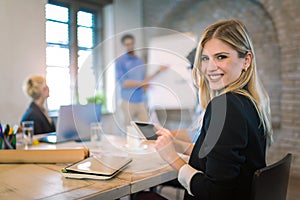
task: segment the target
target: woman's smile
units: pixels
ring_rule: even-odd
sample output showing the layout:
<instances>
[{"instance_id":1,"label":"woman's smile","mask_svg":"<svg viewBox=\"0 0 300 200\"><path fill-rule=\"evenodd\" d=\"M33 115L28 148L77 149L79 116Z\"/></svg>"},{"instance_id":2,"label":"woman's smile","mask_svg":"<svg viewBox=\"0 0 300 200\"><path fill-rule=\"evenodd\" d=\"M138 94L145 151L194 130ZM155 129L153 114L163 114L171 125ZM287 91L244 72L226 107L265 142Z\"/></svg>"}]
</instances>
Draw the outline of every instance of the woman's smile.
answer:
<instances>
[{"instance_id":1,"label":"woman's smile","mask_svg":"<svg viewBox=\"0 0 300 200\"><path fill-rule=\"evenodd\" d=\"M225 74L220 73L216 73L214 74L208 74L208 80L211 82L217 82L221 80L224 75Z\"/></svg>"}]
</instances>

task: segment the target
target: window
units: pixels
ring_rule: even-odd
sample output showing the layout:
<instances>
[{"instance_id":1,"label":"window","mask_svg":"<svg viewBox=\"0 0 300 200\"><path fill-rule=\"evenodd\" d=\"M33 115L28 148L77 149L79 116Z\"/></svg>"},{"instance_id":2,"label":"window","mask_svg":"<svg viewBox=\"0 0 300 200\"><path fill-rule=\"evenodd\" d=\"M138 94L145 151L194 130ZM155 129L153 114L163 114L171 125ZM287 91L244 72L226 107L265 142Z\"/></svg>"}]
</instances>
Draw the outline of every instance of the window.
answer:
<instances>
[{"instance_id":1,"label":"window","mask_svg":"<svg viewBox=\"0 0 300 200\"><path fill-rule=\"evenodd\" d=\"M69 104L71 99L69 67L70 63L69 58L69 9L66 7L59 6L51 4L46 4L46 35L47 47L46 51L47 77L47 82L49 86L50 90L50 96L48 99L48 107L50 110L54 110L58 109L60 105Z\"/></svg>"},{"instance_id":2,"label":"window","mask_svg":"<svg viewBox=\"0 0 300 200\"><path fill-rule=\"evenodd\" d=\"M78 28L77 26L78 41L78 45L79 49L78 54L79 58L78 63L80 68L84 63L84 62L91 53L92 49L94 46L94 19L94 14L87 12L83 11L79 11L77 14L77 22Z\"/></svg>"},{"instance_id":3,"label":"window","mask_svg":"<svg viewBox=\"0 0 300 200\"><path fill-rule=\"evenodd\" d=\"M71 86L72 82L78 82L78 77L72 77L70 72L73 70L79 70L89 58L95 45L95 14L91 11L76 9L71 6L66 6L49 3L46 6L46 37L47 47L46 51L47 77L47 83L50 89L50 96L47 101L49 110L58 110L61 105L68 105L72 103L79 103L77 102L72 102L72 92L78 95L78 84L73 89ZM77 46L73 50L75 49L78 55L76 56L70 56L71 48L71 41L77 41ZM70 32L76 28L76 34L70 34ZM76 25L71 25L70 21L76 21ZM78 63L78 66L71 66L72 63ZM71 15L71 12L76 12L75 16ZM74 17L74 19L70 19L70 15ZM81 99L77 95L76 99ZM71 59L77 59L76 62Z\"/></svg>"}]
</instances>

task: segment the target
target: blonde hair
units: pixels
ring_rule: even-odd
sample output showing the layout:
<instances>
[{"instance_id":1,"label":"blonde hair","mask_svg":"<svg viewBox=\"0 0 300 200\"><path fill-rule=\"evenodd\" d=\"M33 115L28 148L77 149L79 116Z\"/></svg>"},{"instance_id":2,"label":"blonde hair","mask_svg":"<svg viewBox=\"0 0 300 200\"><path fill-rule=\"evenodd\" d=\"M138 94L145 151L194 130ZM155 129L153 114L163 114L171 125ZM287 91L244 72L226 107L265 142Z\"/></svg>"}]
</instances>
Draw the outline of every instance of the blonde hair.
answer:
<instances>
[{"instance_id":1,"label":"blonde hair","mask_svg":"<svg viewBox=\"0 0 300 200\"><path fill-rule=\"evenodd\" d=\"M38 99L41 95L42 90L45 86L46 82L45 78L41 76L37 76L36 75L29 77L26 82L25 88L26 92L29 96L35 100L36 99Z\"/></svg>"},{"instance_id":2,"label":"blonde hair","mask_svg":"<svg viewBox=\"0 0 300 200\"><path fill-rule=\"evenodd\" d=\"M229 92L232 92L243 95L249 98L254 104L259 116L265 132L267 136L267 142L269 146L272 142L272 130L270 108L269 97L259 79L257 74L256 63L253 45L246 28L244 24L237 20L230 20L226 21L220 21L209 26L205 31L198 45L195 60L193 72L194 80L196 85L199 89L200 102L203 109L206 109L208 104L215 96ZM252 60L250 65L246 71L243 71L238 79L226 87L220 92L211 90L207 81L201 69L201 59L204 46L206 42L214 38L217 38L237 51L240 58L244 58L248 53L252 53Z\"/></svg>"}]
</instances>

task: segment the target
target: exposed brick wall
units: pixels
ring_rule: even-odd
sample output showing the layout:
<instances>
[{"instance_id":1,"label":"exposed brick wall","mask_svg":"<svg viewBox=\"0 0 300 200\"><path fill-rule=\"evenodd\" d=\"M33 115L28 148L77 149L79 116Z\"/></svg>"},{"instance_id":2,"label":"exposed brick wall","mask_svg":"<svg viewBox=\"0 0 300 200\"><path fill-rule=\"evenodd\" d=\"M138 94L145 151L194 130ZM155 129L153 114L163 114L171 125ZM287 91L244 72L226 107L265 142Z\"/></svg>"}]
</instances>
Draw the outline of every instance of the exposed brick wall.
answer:
<instances>
[{"instance_id":1,"label":"exposed brick wall","mask_svg":"<svg viewBox=\"0 0 300 200\"><path fill-rule=\"evenodd\" d=\"M273 162L279 159L288 152L294 153L293 168L295 172L300 173L300 52L300 1L298 0L237 0L195 0L175 1L143 0L144 18L144 22L145 26L156 26L168 28L183 32L193 32L201 35L205 27L214 22L223 19L237 18L245 23L253 40L256 53L259 73L260 77L270 96L273 124L282 127L280 131L275 131L275 144L272 148L268 150L268 161Z\"/></svg>"},{"instance_id":2,"label":"exposed brick wall","mask_svg":"<svg viewBox=\"0 0 300 200\"><path fill-rule=\"evenodd\" d=\"M293 165L293 169L295 173L300 174L300 11L300 0L287 0L283 1L277 0L260 0L261 3L268 12L272 18L278 35L277 35L281 52L281 77L282 81L281 116L281 130L277 137L277 140L270 154L270 159L277 160L279 159L288 152L292 152L294 154Z\"/></svg>"}]
</instances>

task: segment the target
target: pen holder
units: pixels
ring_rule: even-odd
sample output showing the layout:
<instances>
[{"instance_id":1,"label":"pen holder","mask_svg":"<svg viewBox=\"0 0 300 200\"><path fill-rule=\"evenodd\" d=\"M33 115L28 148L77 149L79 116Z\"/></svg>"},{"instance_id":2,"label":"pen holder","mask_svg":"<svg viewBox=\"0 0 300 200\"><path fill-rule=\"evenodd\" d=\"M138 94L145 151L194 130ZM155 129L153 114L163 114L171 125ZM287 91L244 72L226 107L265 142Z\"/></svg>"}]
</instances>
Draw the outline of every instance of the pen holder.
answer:
<instances>
[{"instance_id":1,"label":"pen holder","mask_svg":"<svg viewBox=\"0 0 300 200\"><path fill-rule=\"evenodd\" d=\"M16 149L16 134L12 134L5 136L1 136L0 139L0 149Z\"/></svg>"}]
</instances>

